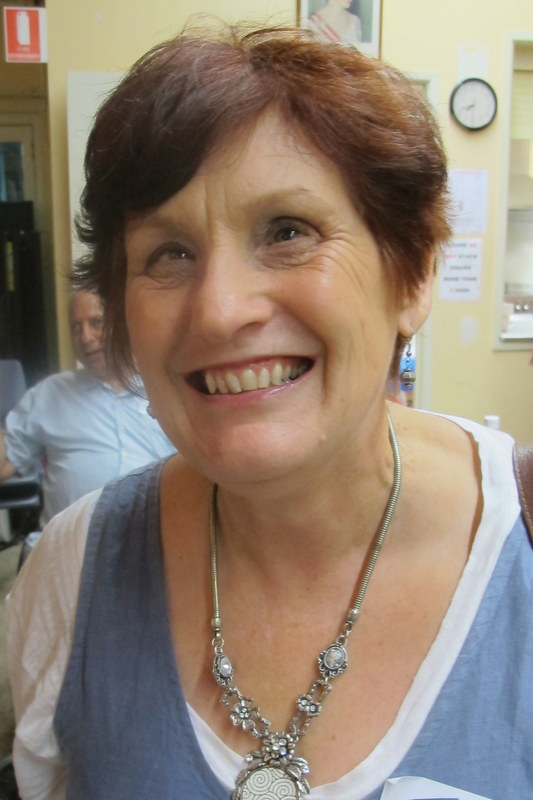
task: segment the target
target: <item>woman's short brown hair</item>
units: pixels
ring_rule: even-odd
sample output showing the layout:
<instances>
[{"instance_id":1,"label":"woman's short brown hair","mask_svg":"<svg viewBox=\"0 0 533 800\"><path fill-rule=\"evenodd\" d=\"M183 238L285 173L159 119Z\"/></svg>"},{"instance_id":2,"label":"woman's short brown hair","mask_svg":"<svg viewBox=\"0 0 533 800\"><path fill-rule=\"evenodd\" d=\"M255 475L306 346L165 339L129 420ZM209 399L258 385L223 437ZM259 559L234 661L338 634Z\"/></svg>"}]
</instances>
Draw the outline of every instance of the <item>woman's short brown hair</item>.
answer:
<instances>
[{"instance_id":1,"label":"woman's short brown hair","mask_svg":"<svg viewBox=\"0 0 533 800\"><path fill-rule=\"evenodd\" d=\"M141 57L100 108L89 138L85 162L86 182L78 224L79 237L89 248L76 267L75 283L100 293L106 308L112 360L123 373L132 367L124 310L126 264L123 239L126 221L163 203L188 183L212 149L225 138L273 106L341 169L351 199L379 247L391 284L399 294L413 294L426 277L431 254L447 239L446 162L438 128L419 92L396 70L345 45L319 41L308 31L283 27L249 32L240 27L219 27L215 30L190 28L172 40L160 44Z\"/></svg>"}]
</instances>

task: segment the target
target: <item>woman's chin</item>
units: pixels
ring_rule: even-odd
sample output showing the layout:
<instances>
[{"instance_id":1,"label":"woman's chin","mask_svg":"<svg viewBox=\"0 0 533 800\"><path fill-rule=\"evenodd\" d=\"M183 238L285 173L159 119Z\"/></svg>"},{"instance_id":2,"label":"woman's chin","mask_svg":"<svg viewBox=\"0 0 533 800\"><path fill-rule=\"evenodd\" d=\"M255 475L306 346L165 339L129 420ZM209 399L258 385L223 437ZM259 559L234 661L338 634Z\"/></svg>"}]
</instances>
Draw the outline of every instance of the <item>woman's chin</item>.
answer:
<instances>
[{"instance_id":1,"label":"woman's chin","mask_svg":"<svg viewBox=\"0 0 533 800\"><path fill-rule=\"evenodd\" d=\"M309 463L310 457L309 448L304 448L295 442L276 442L256 438L240 442L234 441L225 445L218 442L215 448L211 448L188 459L196 464L198 471L202 472L221 485L247 484L283 480Z\"/></svg>"}]
</instances>

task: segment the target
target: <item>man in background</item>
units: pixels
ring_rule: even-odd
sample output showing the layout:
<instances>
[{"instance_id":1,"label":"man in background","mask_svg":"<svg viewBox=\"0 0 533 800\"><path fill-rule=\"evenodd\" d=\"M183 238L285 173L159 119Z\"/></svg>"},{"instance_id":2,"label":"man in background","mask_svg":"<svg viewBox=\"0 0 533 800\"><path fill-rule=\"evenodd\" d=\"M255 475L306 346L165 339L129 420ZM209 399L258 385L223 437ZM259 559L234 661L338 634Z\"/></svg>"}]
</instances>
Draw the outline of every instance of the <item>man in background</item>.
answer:
<instances>
[{"instance_id":1,"label":"man in background","mask_svg":"<svg viewBox=\"0 0 533 800\"><path fill-rule=\"evenodd\" d=\"M75 356L84 368L60 373L48 377L26 392L15 408L7 415L4 435L0 437L0 482L17 473L23 475L42 468L43 505L40 523L42 527L53 516L89 491L99 488L112 479L176 451L157 423L147 412L147 401L133 392L123 388L110 372L105 353L103 307L97 295L89 292L77 292L72 297L69 310L71 335Z\"/></svg>"}]
</instances>

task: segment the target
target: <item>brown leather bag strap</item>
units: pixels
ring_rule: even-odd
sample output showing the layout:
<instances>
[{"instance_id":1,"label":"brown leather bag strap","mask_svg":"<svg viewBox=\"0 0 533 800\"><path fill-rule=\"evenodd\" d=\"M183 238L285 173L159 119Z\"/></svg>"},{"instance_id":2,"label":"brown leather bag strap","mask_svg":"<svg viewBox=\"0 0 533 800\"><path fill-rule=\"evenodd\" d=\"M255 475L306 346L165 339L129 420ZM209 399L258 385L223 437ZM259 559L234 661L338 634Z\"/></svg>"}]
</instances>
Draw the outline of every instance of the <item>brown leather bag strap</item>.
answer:
<instances>
[{"instance_id":1,"label":"brown leather bag strap","mask_svg":"<svg viewBox=\"0 0 533 800\"><path fill-rule=\"evenodd\" d=\"M513 455L514 470L519 493L523 516L533 543L533 445L515 444Z\"/></svg>"}]
</instances>

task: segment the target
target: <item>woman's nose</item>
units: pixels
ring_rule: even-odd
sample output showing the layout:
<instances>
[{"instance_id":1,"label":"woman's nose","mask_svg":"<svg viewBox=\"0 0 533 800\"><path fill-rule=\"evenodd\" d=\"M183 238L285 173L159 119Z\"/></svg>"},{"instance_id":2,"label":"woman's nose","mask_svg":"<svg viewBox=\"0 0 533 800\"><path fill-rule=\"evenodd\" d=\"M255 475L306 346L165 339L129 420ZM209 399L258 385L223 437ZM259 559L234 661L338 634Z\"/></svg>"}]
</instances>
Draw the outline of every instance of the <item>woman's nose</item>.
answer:
<instances>
[{"instance_id":1,"label":"woman's nose","mask_svg":"<svg viewBox=\"0 0 533 800\"><path fill-rule=\"evenodd\" d=\"M206 340L215 343L228 342L244 329L264 324L271 318L273 311L273 302L269 294L269 285L268 276L260 269L248 263L241 257L232 257L228 256L211 259L207 266L202 279L197 286L194 306L191 311L196 332Z\"/></svg>"},{"instance_id":2,"label":"woman's nose","mask_svg":"<svg viewBox=\"0 0 533 800\"><path fill-rule=\"evenodd\" d=\"M82 343L86 344L90 343L93 337L93 333L90 324L86 324L84 323L81 328L80 336Z\"/></svg>"}]
</instances>

